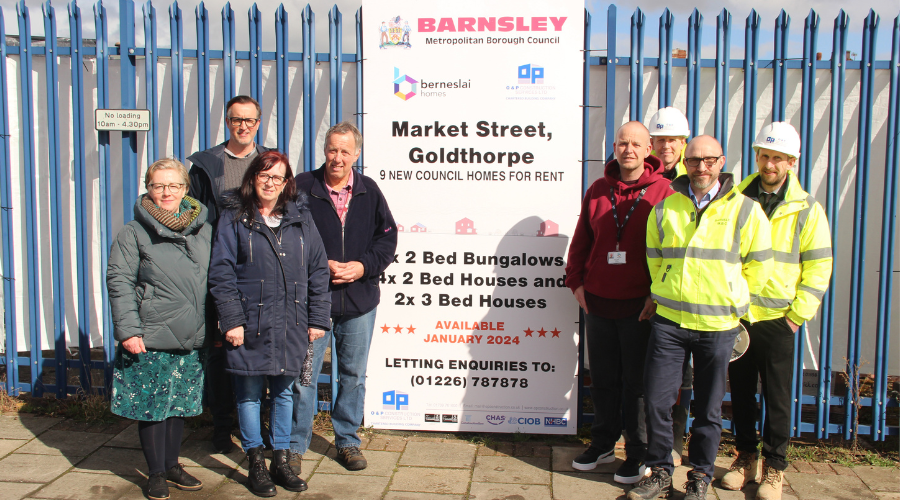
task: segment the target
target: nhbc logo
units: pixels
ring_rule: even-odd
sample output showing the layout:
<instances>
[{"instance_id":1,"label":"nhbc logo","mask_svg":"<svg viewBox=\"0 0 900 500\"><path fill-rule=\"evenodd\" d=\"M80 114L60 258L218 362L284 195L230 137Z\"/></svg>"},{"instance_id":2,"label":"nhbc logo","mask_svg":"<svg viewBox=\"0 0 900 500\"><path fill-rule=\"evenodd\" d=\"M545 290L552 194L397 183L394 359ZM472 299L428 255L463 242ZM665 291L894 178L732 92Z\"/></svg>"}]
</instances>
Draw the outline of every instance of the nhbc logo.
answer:
<instances>
[{"instance_id":1,"label":"nhbc logo","mask_svg":"<svg viewBox=\"0 0 900 500\"><path fill-rule=\"evenodd\" d=\"M409 394L393 390L389 391L383 392L383 408L386 410L408 410L409 400Z\"/></svg>"},{"instance_id":2,"label":"nhbc logo","mask_svg":"<svg viewBox=\"0 0 900 500\"><path fill-rule=\"evenodd\" d=\"M561 417L544 417L544 426L550 426L567 427L567 418Z\"/></svg>"},{"instance_id":3,"label":"nhbc logo","mask_svg":"<svg viewBox=\"0 0 900 500\"><path fill-rule=\"evenodd\" d=\"M544 67L530 64L526 64L518 67L518 84L544 84Z\"/></svg>"},{"instance_id":4,"label":"nhbc logo","mask_svg":"<svg viewBox=\"0 0 900 500\"><path fill-rule=\"evenodd\" d=\"M400 75L400 68L394 67L393 94L405 101L407 101L416 95L418 91L418 81L406 74Z\"/></svg>"}]
</instances>

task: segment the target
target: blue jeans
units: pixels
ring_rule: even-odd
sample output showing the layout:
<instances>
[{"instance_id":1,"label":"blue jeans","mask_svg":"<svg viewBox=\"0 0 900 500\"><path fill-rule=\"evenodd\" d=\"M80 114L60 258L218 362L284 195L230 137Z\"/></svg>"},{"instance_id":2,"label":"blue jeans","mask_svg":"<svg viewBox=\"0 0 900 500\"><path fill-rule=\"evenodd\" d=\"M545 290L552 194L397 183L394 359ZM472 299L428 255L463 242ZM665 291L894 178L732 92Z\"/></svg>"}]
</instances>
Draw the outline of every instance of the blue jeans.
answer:
<instances>
[{"instance_id":1,"label":"blue jeans","mask_svg":"<svg viewBox=\"0 0 900 500\"><path fill-rule=\"evenodd\" d=\"M269 437L274 450L289 450L291 425L291 416L293 404L292 393L295 377L289 376L246 376L234 375L233 380L234 391L236 396L242 447L244 451L263 445L260 427L260 406L266 379L268 380L271 399Z\"/></svg>"},{"instance_id":2,"label":"blue jeans","mask_svg":"<svg viewBox=\"0 0 900 500\"><path fill-rule=\"evenodd\" d=\"M331 343L331 334L335 339L335 350L332 354L332 362L337 362L339 377L338 395L333 402L331 417L335 435L334 445L338 448L361 445L361 441L356 432L362 423L365 394L365 383L368 355L373 333L376 311L376 309L360 316L349 317L345 316L332 318L333 329L314 342L314 350L312 384L308 387L303 387L298 383L294 385L293 398L294 403L293 416L293 424L290 441L290 451L301 454L305 453L311 442L313 421L316 411L317 381L321 371L325 350Z\"/></svg>"},{"instance_id":3,"label":"blue jeans","mask_svg":"<svg viewBox=\"0 0 900 500\"><path fill-rule=\"evenodd\" d=\"M683 381L684 362L689 356L693 356L693 383L694 399L692 407L694 418L689 446L690 461L695 471L706 474L706 481L712 478L716 456L721 436L721 406L726 390L727 371L735 337L741 327L729 330L713 332L699 331L682 328L677 324L657 314L651 320L652 327L646 356L644 379L648 446L645 464L649 467L662 467L672 474L674 468L671 453L673 445L673 428L672 409Z\"/></svg>"}]
</instances>

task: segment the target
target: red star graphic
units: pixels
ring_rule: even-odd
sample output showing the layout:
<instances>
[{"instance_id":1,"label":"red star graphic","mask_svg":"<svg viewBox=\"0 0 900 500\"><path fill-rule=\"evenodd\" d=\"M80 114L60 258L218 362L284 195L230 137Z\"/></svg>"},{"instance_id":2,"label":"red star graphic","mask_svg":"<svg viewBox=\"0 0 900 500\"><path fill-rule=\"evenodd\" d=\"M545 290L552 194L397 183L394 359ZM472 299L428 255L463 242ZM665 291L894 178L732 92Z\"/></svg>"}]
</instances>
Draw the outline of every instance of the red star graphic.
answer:
<instances>
[{"instance_id":1,"label":"red star graphic","mask_svg":"<svg viewBox=\"0 0 900 500\"><path fill-rule=\"evenodd\" d=\"M546 333L547 333L542 327L541 330L536 331L539 333L539 337L546 337Z\"/></svg>"},{"instance_id":2,"label":"red star graphic","mask_svg":"<svg viewBox=\"0 0 900 500\"><path fill-rule=\"evenodd\" d=\"M526 337L532 337L533 330L530 329L530 326L528 329L524 330L524 332L526 335Z\"/></svg>"},{"instance_id":3,"label":"red star graphic","mask_svg":"<svg viewBox=\"0 0 900 500\"><path fill-rule=\"evenodd\" d=\"M395 331L394 333L401 333L403 328L398 325L395 327L393 327Z\"/></svg>"},{"instance_id":4,"label":"red star graphic","mask_svg":"<svg viewBox=\"0 0 900 500\"><path fill-rule=\"evenodd\" d=\"M552 333L554 338L559 338L559 334L561 333L558 329L554 328L554 330L550 332Z\"/></svg>"},{"instance_id":5,"label":"red star graphic","mask_svg":"<svg viewBox=\"0 0 900 500\"><path fill-rule=\"evenodd\" d=\"M382 331L382 333L389 333L390 327L385 324L385 325L381 327Z\"/></svg>"},{"instance_id":6,"label":"red star graphic","mask_svg":"<svg viewBox=\"0 0 900 500\"><path fill-rule=\"evenodd\" d=\"M408 333L413 334L415 331L415 329L411 324L409 328L408 326Z\"/></svg>"}]
</instances>

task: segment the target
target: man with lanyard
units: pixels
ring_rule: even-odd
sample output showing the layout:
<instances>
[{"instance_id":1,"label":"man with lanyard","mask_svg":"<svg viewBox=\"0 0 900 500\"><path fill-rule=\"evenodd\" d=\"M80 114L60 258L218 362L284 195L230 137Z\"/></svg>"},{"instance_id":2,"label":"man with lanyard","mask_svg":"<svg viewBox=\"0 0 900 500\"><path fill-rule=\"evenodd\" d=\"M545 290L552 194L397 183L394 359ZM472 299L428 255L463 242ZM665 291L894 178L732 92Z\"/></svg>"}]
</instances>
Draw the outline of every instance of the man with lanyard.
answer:
<instances>
[{"instance_id":1,"label":"man with lanyard","mask_svg":"<svg viewBox=\"0 0 900 500\"><path fill-rule=\"evenodd\" d=\"M704 500L713 472L721 434L721 403L725 393L727 370L735 338L740 329L739 318L747 314L751 298L759 294L771 275L773 263L769 222L758 205L737 190L731 174L720 173L725 160L721 146L712 136L699 136L688 144L685 155L686 176L680 176L671 184L675 193L655 206L647 225L647 262L652 277L651 296L657 305L648 346L644 380L648 435L647 465L652 472L628 493L628 500L647 500L671 493L673 467L671 451L673 434L671 412L679 388L684 361L689 355L693 357L694 383L693 422L688 452L693 469L688 474L685 500Z\"/></svg>"},{"instance_id":2,"label":"man with lanyard","mask_svg":"<svg viewBox=\"0 0 900 500\"><path fill-rule=\"evenodd\" d=\"M687 140L690 135L690 128L686 117L681 111L673 107L666 107L658 110L651 118L648 126L652 140L653 150L651 154L658 157L662 162L665 168L664 177L673 181L678 176L686 174L686 170L683 164L684 150Z\"/></svg>"},{"instance_id":3,"label":"man with lanyard","mask_svg":"<svg viewBox=\"0 0 900 500\"><path fill-rule=\"evenodd\" d=\"M361 441L356 432L362 422L368 354L373 332L377 305L380 301L379 277L393 260L397 244L397 228L384 196L374 180L354 170L354 164L361 153L362 136L357 127L349 122L342 122L328 129L325 136L325 163L316 171L299 173L296 178L297 192L307 195L310 210L326 249L331 277L330 289L332 293L332 330L313 343L314 349L312 380L317 381L322 367L325 351L334 335L335 346L331 361L337 363L340 380L331 415L338 461L348 470L357 471L367 468L367 462L359 448ZM306 387L295 383L293 424L291 437L292 465L299 474L302 455L310 446L317 390L317 383Z\"/></svg>"},{"instance_id":4,"label":"man with lanyard","mask_svg":"<svg viewBox=\"0 0 900 500\"><path fill-rule=\"evenodd\" d=\"M208 220L215 229L218 216L218 202L225 191L239 187L249 164L257 155L269 149L256 144L254 139L259 128L261 115L261 109L256 99L240 94L227 102L225 124L230 136L227 141L212 148L195 153L187 158L192 164L189 173L191 181L188 195L196 199L206 206L209 214ZM235 406L230 374L225 372L225 350L222 334L218 333L212 342L207 363L206 380L210 406L214 427L212 443L216 453L228 454L234 447L231 439L232 416ZM214 317L208 320L218 322Z\"/></svg>"},{"instance_id":5,"label":"man with lanyard","mask_svg":"<svg viewBox=\"0 0 900 500\"><path fill-rule=\"evenodd\" d=\"M827 289L833 266L830 231L824 210L801 186L792 170L800 154L800 137L792 126L785 122L774 122L761 130L754 145L758 172L745 179L739 187L744 195L758 202L770 221L776 269L763 291L751 302L751 312L757 322L749 323L749 315L741 319L750 336L750 345L744 356L729 365L734 427L738 456L721 482L724 489L740 490L750 481L760 482L756 498L763 500L778 500L782 497L783 471L787 466L786 453L791 431L791 386L794 367L794 340L800 326L814 316ZM762 394L766 407L762 436L762 464L758 458L759 438L755 429L759 411L756 399L757 380L761 381Z\"/></svg>"},{"instance_id":6,"label":"man with lanyard","mask_svg":"<svg viewBox=\"0 0 900 500\"><path fill-rule=\"evenodd\" d=\"M590 367L594 420L591 431L592 441L590 447L572 462L573 469L590 470L601 464L615 461L615 444L624 431L626 459L613 478L618 482L628 484L636 483L645 473L646 432L643 408L643 368L649 332L650 284L646 263L646 224L653 205L672 193L662 174L662 166L658 159L650 155L650 137L646 128L639 122L628 122L616 132L615 158L606 165L605 174L587 190L569 251L566 272L566 283L585 312L588 360Z\"/></svg>"}]
</instances>

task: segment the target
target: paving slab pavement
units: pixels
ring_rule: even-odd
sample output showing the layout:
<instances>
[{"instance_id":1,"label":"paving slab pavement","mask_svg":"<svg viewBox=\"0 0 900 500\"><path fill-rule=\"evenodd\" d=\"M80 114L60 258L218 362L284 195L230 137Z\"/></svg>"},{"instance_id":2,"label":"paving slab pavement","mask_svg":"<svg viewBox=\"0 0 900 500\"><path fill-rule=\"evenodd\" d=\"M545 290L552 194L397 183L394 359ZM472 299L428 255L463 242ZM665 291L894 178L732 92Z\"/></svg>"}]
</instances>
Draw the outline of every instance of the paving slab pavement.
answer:
<instances>
[{"instance_id":1,"label":"paving slab pavement","mask_svg":"<svg viewBox=\"0 0 900 500\"><path fill-rule=\"evenodd\" d=\"M311 449L303 457L301 476L309 482L309 491L294 494L279 487L275 499L308 500L599 500L624 499L631 486L615 483L612 476L623 460L622 449L617 449L617 461L589 471L577 471L571 468L572 459L584 450L584 446L535 442L494 442L478 445L441 435L405 436L384 433L365 440L362 447L370 467L357 473L345 470L336 460L332 436L314 435ZM124 426L120 424L106 429L50 418L0 414L0 500L64 499L69 500L136 500L145 499L146 465L141 451L135 424ZM785 475L784 500L900 500L900 469L879 467L847 467L834 464L795 462ZM207 428L186 434L180 459L190 473L204 482L204 489L190 493L171 488L171 500L218 500L257 499L246 487L246 456L238 449L227 455L212 454ZM754 500L757 486L751 483L742 491L721 490L719 480L733 460L722 456L716 462L715 479L707 495L710 500ZM675 500L681 500L689 466L680 466L674 471Z\"/></svg>"}]
</instances>

